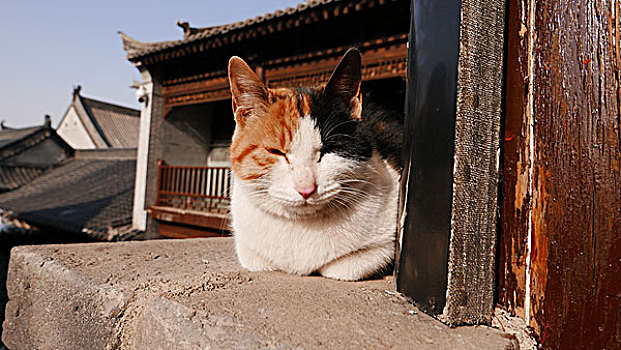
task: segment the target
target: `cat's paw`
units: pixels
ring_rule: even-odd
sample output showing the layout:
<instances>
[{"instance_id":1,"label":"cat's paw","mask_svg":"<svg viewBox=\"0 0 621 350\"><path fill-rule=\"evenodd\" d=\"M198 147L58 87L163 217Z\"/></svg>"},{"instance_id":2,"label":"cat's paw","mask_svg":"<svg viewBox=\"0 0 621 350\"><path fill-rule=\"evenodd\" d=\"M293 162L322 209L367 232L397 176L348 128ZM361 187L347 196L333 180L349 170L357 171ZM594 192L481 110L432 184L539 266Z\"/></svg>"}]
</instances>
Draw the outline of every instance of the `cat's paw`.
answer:
<instances>
[{"instance_id":1,"label":"cat's paw","mask_svg":"<svg viewBox=\"0 0 621 350\"><path fill-rule=\"evenodd\" d=\"M332 261L317 270L323 276L334 279L349 281L354 281L366 278L371 276L387 266L392 262L392 256L394 252L394 248L392 244L389 245L364 249L349 254Z\"/></svg>"},{"instance_id":2,"label":"cat's paw","mask_svg":"<svg viewBox=\"0 0 621 350\"><path fill-rule=\"evenodd\" d=\"M253 250L247 247L242 244L236 244L236 250L239 261L242 267L250 271L270 271L274 270L272 266L263 258L260 256Z\"/></svg>"}]
</instances>

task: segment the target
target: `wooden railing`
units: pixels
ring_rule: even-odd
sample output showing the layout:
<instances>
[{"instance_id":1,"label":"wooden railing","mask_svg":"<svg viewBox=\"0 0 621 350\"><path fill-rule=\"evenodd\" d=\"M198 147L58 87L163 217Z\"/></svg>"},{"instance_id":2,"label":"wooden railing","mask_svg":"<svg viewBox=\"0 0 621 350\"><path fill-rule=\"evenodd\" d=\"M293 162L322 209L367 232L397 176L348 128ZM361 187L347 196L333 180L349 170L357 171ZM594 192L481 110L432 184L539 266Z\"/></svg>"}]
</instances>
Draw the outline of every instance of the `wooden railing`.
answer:
<instances>
[{"instance_id":1,"label":"wooden railing","mask_svg":"<svg viewBox=\"0 0 621 350\"><path fill-rule=\"evenodd\" d=\"M169 166L160 161L158 164L158 187L156 205L160 206L219 213L225 213L228 211L230 196L229 192L231 183L230 168L224 167Z\"/></svg>"}]
</instances>

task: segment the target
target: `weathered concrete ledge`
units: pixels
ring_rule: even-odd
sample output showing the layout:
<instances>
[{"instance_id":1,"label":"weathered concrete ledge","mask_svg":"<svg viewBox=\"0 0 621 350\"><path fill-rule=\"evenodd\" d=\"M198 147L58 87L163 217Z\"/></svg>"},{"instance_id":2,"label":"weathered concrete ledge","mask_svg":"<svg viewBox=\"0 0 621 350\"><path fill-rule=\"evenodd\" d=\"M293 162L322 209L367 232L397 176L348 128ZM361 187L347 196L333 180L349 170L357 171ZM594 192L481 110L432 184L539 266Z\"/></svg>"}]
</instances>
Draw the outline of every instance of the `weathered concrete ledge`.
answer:
<instances>
[{"instance_id":1,"label":"weathered concrete ledge","mask_svg":"<svg viewBox=\"0 0 621 350\"><path fill-rule=\"evenodd\" d=\"M10 349L257 349L261 348L280 349L356 349L371 348L406 349L518 349L516 341L487 326L450 329L418 311L394 291L394 280L390 278L352 283L329 280L321 277L298 277L277 272L253 273L243 270L236 262L232 240L228 238L36 246L17 247L12 250L7 284L9 296L2 338Z\"/></svg>"}]
</instances>

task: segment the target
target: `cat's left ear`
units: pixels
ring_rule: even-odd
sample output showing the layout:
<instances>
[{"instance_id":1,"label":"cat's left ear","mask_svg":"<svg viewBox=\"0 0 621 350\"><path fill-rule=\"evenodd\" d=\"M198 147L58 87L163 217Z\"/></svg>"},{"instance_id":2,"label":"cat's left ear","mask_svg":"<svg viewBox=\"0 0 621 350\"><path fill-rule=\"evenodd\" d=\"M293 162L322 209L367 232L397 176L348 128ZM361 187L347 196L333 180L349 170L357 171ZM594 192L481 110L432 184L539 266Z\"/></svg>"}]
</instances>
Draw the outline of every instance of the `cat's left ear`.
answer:
<instances>
[{"instance_id":1,"label":"cat's left ear","mask_svg":"<svg viewBox=\"0 0 621 350\"><path fill-rule=\"evenodd\" d=\"M335 69L325 88L326 94L344 99L351 107L351 116L356 119L361 119L362 107L362 100L360 92L362 60L360 52L356 49L352 48L347 51Z\"/></svg>"},{"instance_id":2,"label":"cat's left ear","mask_svg":"<svg viewBox=\"0 0 621 350\"><path fill-rule=\"evenodd\" d=\"M266 87L260 79L246 63L246 62L237 56L233 56L229 62L228 74L232 98L232 106L236 121L238 125L243 126L248 118L252 115L257 115L261 113L263 109L267 108L268 92Z\"/></svg>"}]
</instances>

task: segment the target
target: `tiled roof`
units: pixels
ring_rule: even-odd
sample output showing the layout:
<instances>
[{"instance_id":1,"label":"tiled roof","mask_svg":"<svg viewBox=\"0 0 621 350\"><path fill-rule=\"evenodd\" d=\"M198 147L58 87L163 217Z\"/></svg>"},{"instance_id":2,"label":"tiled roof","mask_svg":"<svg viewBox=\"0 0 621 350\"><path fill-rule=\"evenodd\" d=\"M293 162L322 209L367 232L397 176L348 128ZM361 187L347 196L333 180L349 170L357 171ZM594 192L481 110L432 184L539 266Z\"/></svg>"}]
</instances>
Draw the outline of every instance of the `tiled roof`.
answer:
<instances>
[{"instance_id":1,"label":"tiled roof","mask_svg":"<svg viewBox=\"0 0 621 350\"><path fill-rule=\"evenodd\" d=\"M73 149L62 140L48 124L41 126L23 128L13 128L3 127L0 131L0 193L14 190L31 181L52 167L61 160L73 153ZM46 153L46 148L40 148L29 156L17 160L14 158L30 150L49 139L53 140L63 149L58 152L64 152L64 157L59 153L57 157L42 156L39 154ZM29 160L37 160L30 164Z\"/></svg>"},{"instance_id":2,"label":"tiled roof","mask_svg":"<svg viewBox=\"0 0 621 350\"><path fill-rule=\"evenodd\" d=\"M16 189L29 182L44 172L48 167L25 166L19 165L0 165L0 193Z\"/></svg>"},{"instance_id":3,"label":"tiled roof","mask_svg":"<svg viewBox=\"0 0 621 350\"><path fill-rule=\"evenodd\" d=\"M48 123L42 126L38 126L18 129L4 127L0 132L0 161L3 165L7 159L20 154L37 145L49 139L54 140L60 147L64 149L66 154L72 154L73 150L56 132ZM56 162L54 159L49 159L49 162L42 162L48 165L50 165Z\"/></svg>"},{"instance_id":4,"label":"tiled roof","mask_svg":"<svg viewBox=\"0 0 621 350\"><path fill-rule=\"evenodd\" d=\"M115 240L132 233L131 226L136 159L92 159L88 158L72 158L59 166L45 173L29 183L14 191L8 192L0 195L0 209L13 212L14 216L40 228L47 228L80 234L86 234L93 238L104 240Z\"/></svg>"},{"instance_id":5,"label":"tiled roof","mask_svg":"<svg viewBox=\"0 0 621 350\"><path fill-rule=\"evenodd\" d=\"M0 150L16 142L26 138L39 131L45 128L43 126L34 126L36 127L18 128L11 128L5 127L0 130Z\"/></svg>"},{"instance_id":6,"label":"tiled roof","mask_svg":"<svg viewBox=\"0 0 621 350\"><path fill-rule=\"evenodd\" d=\"M280 18L295 15L322 6L332 3L348 2L353 3L357 1L339 0L310 0L293 7L288 7L283 10L279 10L252 18L228 24L217 26L201 28L192 28L186 23L180 23L179 25L184 28L184 38L179 40L166 41L149 43L142 42L135 40L121 32L119 32L122 38L125 51L129 60L144 56L160 51L172 48L193 42L210 38L227 33Z\"/></svg>"},{"instance_id":7,"label":"tiled roof","mask_svg":"<svg viewBox=\"0 0 621 350\"><path fill-rule=\"evenodd\" d=\"M80 96L82 103L95 127L111 147L116 148L133 148L137 147L138 141L140 118L140 111L138 110L112 104Z\"/></svg>"}]
</instances>

